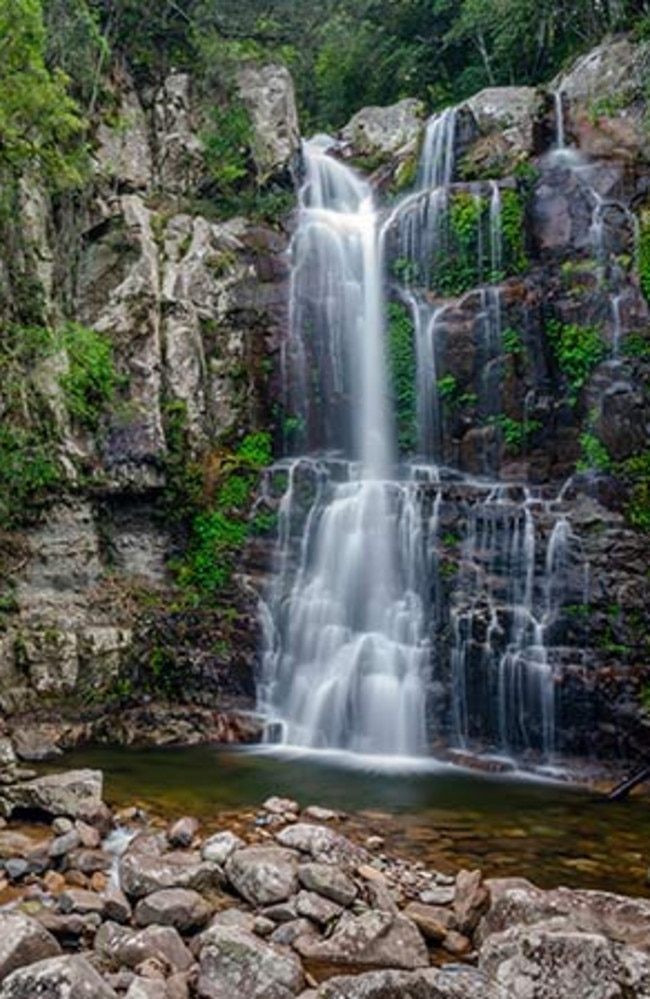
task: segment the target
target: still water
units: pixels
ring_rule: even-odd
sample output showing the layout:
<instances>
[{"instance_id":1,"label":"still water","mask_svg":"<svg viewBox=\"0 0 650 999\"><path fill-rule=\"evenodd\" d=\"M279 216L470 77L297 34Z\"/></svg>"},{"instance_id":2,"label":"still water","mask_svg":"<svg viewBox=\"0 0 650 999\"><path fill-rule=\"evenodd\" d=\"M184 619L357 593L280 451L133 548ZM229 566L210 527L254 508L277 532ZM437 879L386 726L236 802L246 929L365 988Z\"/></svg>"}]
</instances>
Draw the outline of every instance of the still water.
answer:
<instances>
[{"instance_id":1,"label":"still water","mask_svg":"<svg viewBox=\"0 0 650 999\"><path fill-rule=\"evenodd\" d=\"M463 866L480 866L488 876L523 876L546 888L562 884L650 896L646 881L650 849L650 803L646 796L609 804L599 794L558 782L479 775L448 766L399 769L399 764L343 766L337 758L285 753L281 756L244 749L205 746L192 748L143 750L89 747L66 755L48 769L89 766L105 771L105 798L113 805L139 804L160 815L195 814L210 828L236 825L241 821L253 821L256 808L271 794L293 797L302 806L317 804L351 813L341 831L384 836L386 853L398 852L450 873Z\"/></svg>"}]
</instances>

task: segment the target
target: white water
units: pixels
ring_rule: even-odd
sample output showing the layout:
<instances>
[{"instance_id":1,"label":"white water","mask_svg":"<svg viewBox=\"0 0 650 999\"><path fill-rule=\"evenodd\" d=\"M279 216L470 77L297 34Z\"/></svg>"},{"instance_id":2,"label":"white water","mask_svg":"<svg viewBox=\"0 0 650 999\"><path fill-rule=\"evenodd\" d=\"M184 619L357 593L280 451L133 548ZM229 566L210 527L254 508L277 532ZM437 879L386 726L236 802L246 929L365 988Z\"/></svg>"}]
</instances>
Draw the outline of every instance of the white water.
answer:
<instances>
[{"instance_id":1,"label":"white water","mask_svg":"<svg viewBox=\"0 0 650 999\"><path fill-rule=\"evenodd\" d=\"M298 229L293 241L292 328L286 359L291 410L301 417L312 455L288 460L271 474L283 476L275 582L262 611L266 650L259 695L272 738L286 746L398 759L426 753L433 737L445 736L453 746L516 755L531 747L548 760L555 743L553 677L545 640L561 599L560 578L566 567L567 522L523 488L454 477L442 480L436 462L442 452L444 427L437 384L440 373L437 340L453 302L437 300L427 290L432 258L443 244L454 166L455 112L449 111L429 122L419 174L420 189L395 208L381 228L368 186L316 144L307 145ZM397 475L384 350L383 259L391 251L406 263L398 294L413 316L416 365L416 408L419 461ZM497 183L475 190L477 204L489 203L489 222L478 250L482 278L473 332L480 361L479 404L485 414L499 413L503 357L499 282L503 265L501 199ZM452 584L443 582L453 564L447 561L451 515L460 567ZM448 710L436 706L441 686L452 692ZM445 713L441 731L427 731L427 720ZM536 518L541 508L552 527L539 528ZM462 499L454 498L454 481L459 483Z\"/></svg>"}]
</instances>

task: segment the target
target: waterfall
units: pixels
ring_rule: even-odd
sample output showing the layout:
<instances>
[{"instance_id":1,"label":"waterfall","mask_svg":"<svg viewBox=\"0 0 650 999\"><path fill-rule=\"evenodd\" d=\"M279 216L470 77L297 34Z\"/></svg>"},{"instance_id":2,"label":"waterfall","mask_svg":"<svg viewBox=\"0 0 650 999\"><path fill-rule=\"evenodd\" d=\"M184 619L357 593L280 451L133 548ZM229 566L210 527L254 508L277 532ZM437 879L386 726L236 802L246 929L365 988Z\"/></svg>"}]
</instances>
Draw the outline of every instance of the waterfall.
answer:
<instances>
[{"instance_id":1,"label":"waterfall","mask_svg":"<svg viewBox=\"0 0 650 999\"><path fill-rule=\"evenodd\" d=\"M435 292L450 235L449 210L457 191L453 180L456 113L452 108L428 122L416 188L381 219L367 183L327 153L324 139L306 143L298 225L292 242L291 329L284 356L286 416L300 424L302 455L286 458L269 472L269 494L280 494L275 571L261 609L265 647L258 699L270 720L269 737L284 744L378 755L410 756L429 752L434 739L464 750L519 755L531 750L547 760L555 749L553 668L545 642L564 598L562 578L572 557L567 519L531 489L493 480L472 479L443 466L445 421L438 385L444 366L447 332L459 297ZM500 283L504 276L503 204L498 183L459 187L477 220L475 268L478 288L471 291L472 331L478 364L477 394L469 393L487 422L499 416L503 361ZM387 374L384 280L388 276L391 299L406 307L413 323L414 385L418 458L398 458Z\"/></svg>"},{"instance_id":2,"label":"waterfall","mask_svg":"<svg viewBox=\"0 0 650 999\"><path fill-rule=\"evenodd\" d=\"M388 481L393 454L392 429L389 420L377 217L369 187L315 143L304 146L306 173L300 201L300 218L293 246L292 321L290 354L295 360L296 382L285 394L302 408L308 441L319 451L339 452L344 458L291 463L280 511L279 572L268 606L272 626L268 628L262 695L286 742L306 746L352 750L361 753L413 755L425 749L425 695L423 683L427 652L424 636L422 541L418 512L407 487ZM317 407L305 402L308 391L318 396ZM301 524L301 537L296 547L293 526Z\"/></svg>"}]
</instances>

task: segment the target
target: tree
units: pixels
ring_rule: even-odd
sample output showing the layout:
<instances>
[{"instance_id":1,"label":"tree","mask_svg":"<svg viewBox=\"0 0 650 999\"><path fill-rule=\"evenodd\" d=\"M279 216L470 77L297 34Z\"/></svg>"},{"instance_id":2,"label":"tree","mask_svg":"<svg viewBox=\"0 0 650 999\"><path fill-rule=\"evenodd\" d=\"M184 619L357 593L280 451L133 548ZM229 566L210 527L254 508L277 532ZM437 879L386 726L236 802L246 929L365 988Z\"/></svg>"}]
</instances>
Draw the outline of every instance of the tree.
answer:
<instances>
[{"instance_id":1,"label":"tree","mask_svg":"<svg viewBox=\"0 0 650 999\"><path fill-rule=\"evenodd\" d=\"M46 38L40 0L4 0L0 6L0 167L3 173L15 176L27 169L37 170L54 186L66 186L80 180L83 159L80 139L84 126L76 105L67 90L67 79L61 71L48 69L45 62Z\"/></svg>"}]
</instances>

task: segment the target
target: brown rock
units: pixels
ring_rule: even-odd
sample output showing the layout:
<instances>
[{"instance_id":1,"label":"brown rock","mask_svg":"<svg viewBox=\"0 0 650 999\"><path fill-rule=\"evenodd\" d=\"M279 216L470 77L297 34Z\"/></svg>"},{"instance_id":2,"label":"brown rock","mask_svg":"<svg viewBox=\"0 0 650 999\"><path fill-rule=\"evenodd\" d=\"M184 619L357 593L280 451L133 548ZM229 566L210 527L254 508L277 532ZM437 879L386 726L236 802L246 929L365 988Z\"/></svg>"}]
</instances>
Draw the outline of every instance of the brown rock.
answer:
<instances>
[{"instance_id":1,"label":"brown rock","mask_svg":"<svg viewBox=\"0 0 650 999\"><path fill-rule=\"evenodd\" d=\"M90 880L78 870L69 870L65 872L65 880L67 885L77 888L87 888Z\"/></svg>"},{"instance_id":2,"label":"brown rock","mask_svg":"<svg viewBox=\"0 0 650 999\"><path fill-rule=\"evenodd\" d=\"M457 874L454 901L454 910L460 931L471 936L481 917L489 909L490 899L489 891L482 879L482 874L480 870L468 871L462 870Z\"/></svg>"},{"instance_id":3,"label":"brown rock","mask_svg":"<svg viewBox=\"0 0 650 999\"><path fill-rule=\"evenodd\" d=\"M183 848L189 847L197 833L200 825L199 821L193 817L183 817L172 824L167 833L168 842L174 847Z\"/></svg>"},{"instance_id":4,"label":"brown rock","mask_svg":"<svg viewBox=\"0 0 650 999\"><path fill-rule=\"evenodd\" d=\"M426 905L418 902L410 902L403 911L403 915L413 921L418 927L426 939L436 942L443 941L449 931L456 929L456 919L450 910L440 907Z\"/></svg>"},{"instance_id":5,"label":"brown rock","mask_svg":"<svg viewBox=\"0 0 650 999\"><path fill-rule=\"evenodd\" d=\"M66 881L63 875L50 869L43 877L43 886L45 890L51 894L57 894L64 890L66 886Z\"/></svg>"},{"instance_id":6,"label":"brown rock","mask_svg":"<svg viewBox=\"0 0 650 999\"><path fill-rule=\"evenodd\" d=\"M471 951L472 947L470 940L462 934L451 929L446 935L442 943L443 948L449 953L455 956L461 957L466 955Z\"/></svg>"},{"instance_id":7,"label":"brown rock","mask_svg":"<svg viewBox=\"0 0 650 999\"><path fill-rule=\"evenodd\" d=\"M75 827L77 832L82 846L88 849L94 850L100 847L101 839L101 835L99 829L81 820L76 820Z\"/></svg>"},{"instance_id":8,"label":"brown rock","mask_svg":"<svg viewBox=\"0 0 650 999\"><path fill-rule=\"evenodd\" d=\"M106 889L108 884L108 878L106 874L101 872L95 872L90 879L90 886L91 890L102 894Z\"/></svg>"}]
</instances>

